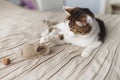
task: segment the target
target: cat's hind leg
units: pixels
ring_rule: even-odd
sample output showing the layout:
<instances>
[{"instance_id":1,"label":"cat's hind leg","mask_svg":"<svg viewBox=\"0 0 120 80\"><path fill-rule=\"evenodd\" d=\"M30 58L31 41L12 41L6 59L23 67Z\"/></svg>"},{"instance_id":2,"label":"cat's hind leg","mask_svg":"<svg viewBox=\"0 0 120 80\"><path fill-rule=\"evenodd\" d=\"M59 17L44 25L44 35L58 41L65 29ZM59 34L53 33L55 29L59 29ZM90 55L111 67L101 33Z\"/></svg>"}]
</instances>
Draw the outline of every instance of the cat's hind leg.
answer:
<instances>
[{"instance_id":1,"label":"cat's hind leg","mask_svg":"<svg viewBox=\"0 0 120 80\"><path fill-rule=\"evenodd\" d=\"M82 57L86 57L90 56L93 52L93 50L100 46L102 43L101 41L98 41L94 43L85 48L81 54Z\"/></svg>"}]
</instances>

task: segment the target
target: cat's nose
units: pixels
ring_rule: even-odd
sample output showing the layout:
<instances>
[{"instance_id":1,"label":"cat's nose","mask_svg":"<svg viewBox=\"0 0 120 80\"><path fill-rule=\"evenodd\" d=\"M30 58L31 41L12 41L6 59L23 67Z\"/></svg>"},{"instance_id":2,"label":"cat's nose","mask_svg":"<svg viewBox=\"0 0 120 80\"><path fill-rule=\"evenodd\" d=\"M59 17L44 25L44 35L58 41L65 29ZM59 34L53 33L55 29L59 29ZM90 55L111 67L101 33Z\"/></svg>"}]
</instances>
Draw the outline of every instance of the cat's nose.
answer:
<instances>
[{"instance_id":1,"label":"cat's nose","mask_svg":"<svg viewBox=\"0 0 120 80\"><path fill-rule=\"evenodd\" d=\"M86 26L88 24L86 23L81 24L84 25L82 27Z\"/></svg>"}]
</instances>

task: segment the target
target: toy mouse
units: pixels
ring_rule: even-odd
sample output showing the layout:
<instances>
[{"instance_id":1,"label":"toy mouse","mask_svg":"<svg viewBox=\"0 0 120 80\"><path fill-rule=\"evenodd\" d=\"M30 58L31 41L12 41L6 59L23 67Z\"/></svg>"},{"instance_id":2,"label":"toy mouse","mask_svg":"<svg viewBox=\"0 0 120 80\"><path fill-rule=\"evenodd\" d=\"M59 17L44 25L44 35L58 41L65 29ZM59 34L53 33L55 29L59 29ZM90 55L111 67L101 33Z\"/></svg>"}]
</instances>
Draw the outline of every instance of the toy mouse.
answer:
<instances>
[{"instance_id":1,"label":"toy mouse","mask_svg":"<svg viewBox=\"0 0 120 80\"><path fill-rule=\"evenodd\" d=\"M28 43L26 44L22 47L21 56L26 59L30 59L38 57L41 55L45 55L49 54L50 51L48 46L47 46L43 44L36 44Z\"/></svg>"}]
</instances>

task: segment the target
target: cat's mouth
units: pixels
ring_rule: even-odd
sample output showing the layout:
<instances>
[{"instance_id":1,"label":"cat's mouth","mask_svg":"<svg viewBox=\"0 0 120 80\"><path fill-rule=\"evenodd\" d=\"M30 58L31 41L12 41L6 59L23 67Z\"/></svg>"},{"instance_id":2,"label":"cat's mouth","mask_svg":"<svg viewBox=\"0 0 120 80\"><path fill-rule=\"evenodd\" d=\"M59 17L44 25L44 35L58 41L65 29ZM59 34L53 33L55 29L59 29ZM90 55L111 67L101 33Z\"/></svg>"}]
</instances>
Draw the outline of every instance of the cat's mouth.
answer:
<instances>
[{"instance_id":1,"label":"cat's mouth","mask_svg":"<svg viewBox=\"0 0 120 80\"><path fill-rule=\"evenodd\" d=\"M70 27L70 30L75 34L79 34L83 35L87 34L91 31L91 27L88 23L86 26L74 26Z\"/></svg>"}]
</instances>

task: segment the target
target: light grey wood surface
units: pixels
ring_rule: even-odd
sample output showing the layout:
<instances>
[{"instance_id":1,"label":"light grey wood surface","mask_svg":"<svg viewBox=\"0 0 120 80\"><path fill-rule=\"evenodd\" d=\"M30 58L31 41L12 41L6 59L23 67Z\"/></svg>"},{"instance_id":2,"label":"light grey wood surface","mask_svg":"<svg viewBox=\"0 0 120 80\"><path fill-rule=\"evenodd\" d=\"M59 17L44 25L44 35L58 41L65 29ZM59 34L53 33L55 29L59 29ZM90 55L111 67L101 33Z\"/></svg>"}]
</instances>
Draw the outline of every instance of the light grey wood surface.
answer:
<instances>
[{"instance_id":1,"label":"light grey wood surface","mask_svg":"<svg viewBox=\"0 0 120 80\"><path fill-rule=\"evenodd\" d=\"M52 21L61 21L63 20L65 15L63 13L57 12L43 12L31 11L20 8L13 5L7 2L5 2L1 0L0 3L0 61L1 61L2 58L7 57L11 59L11 64L7 66L5 66L0 62L0 75L0 80L120 80L120 16L118 15L99 15L98 17L102 19L105 23L107 30L107 36L104 44L100 47L94 51L92 55L86 58L81 57L80 55L83 49L79 47L71 45L68 45L56 46L51 49L51 53L50 55L42 56L39 58L34 59L30 60L26 60L24 59L20 56L21 50L20 50L23 45L24 44L28 42L36 42L39 40L40 34L43 31L47 28L45 24L43 22L44 19L49 19Z\"/></svg>"}]
</instances>

